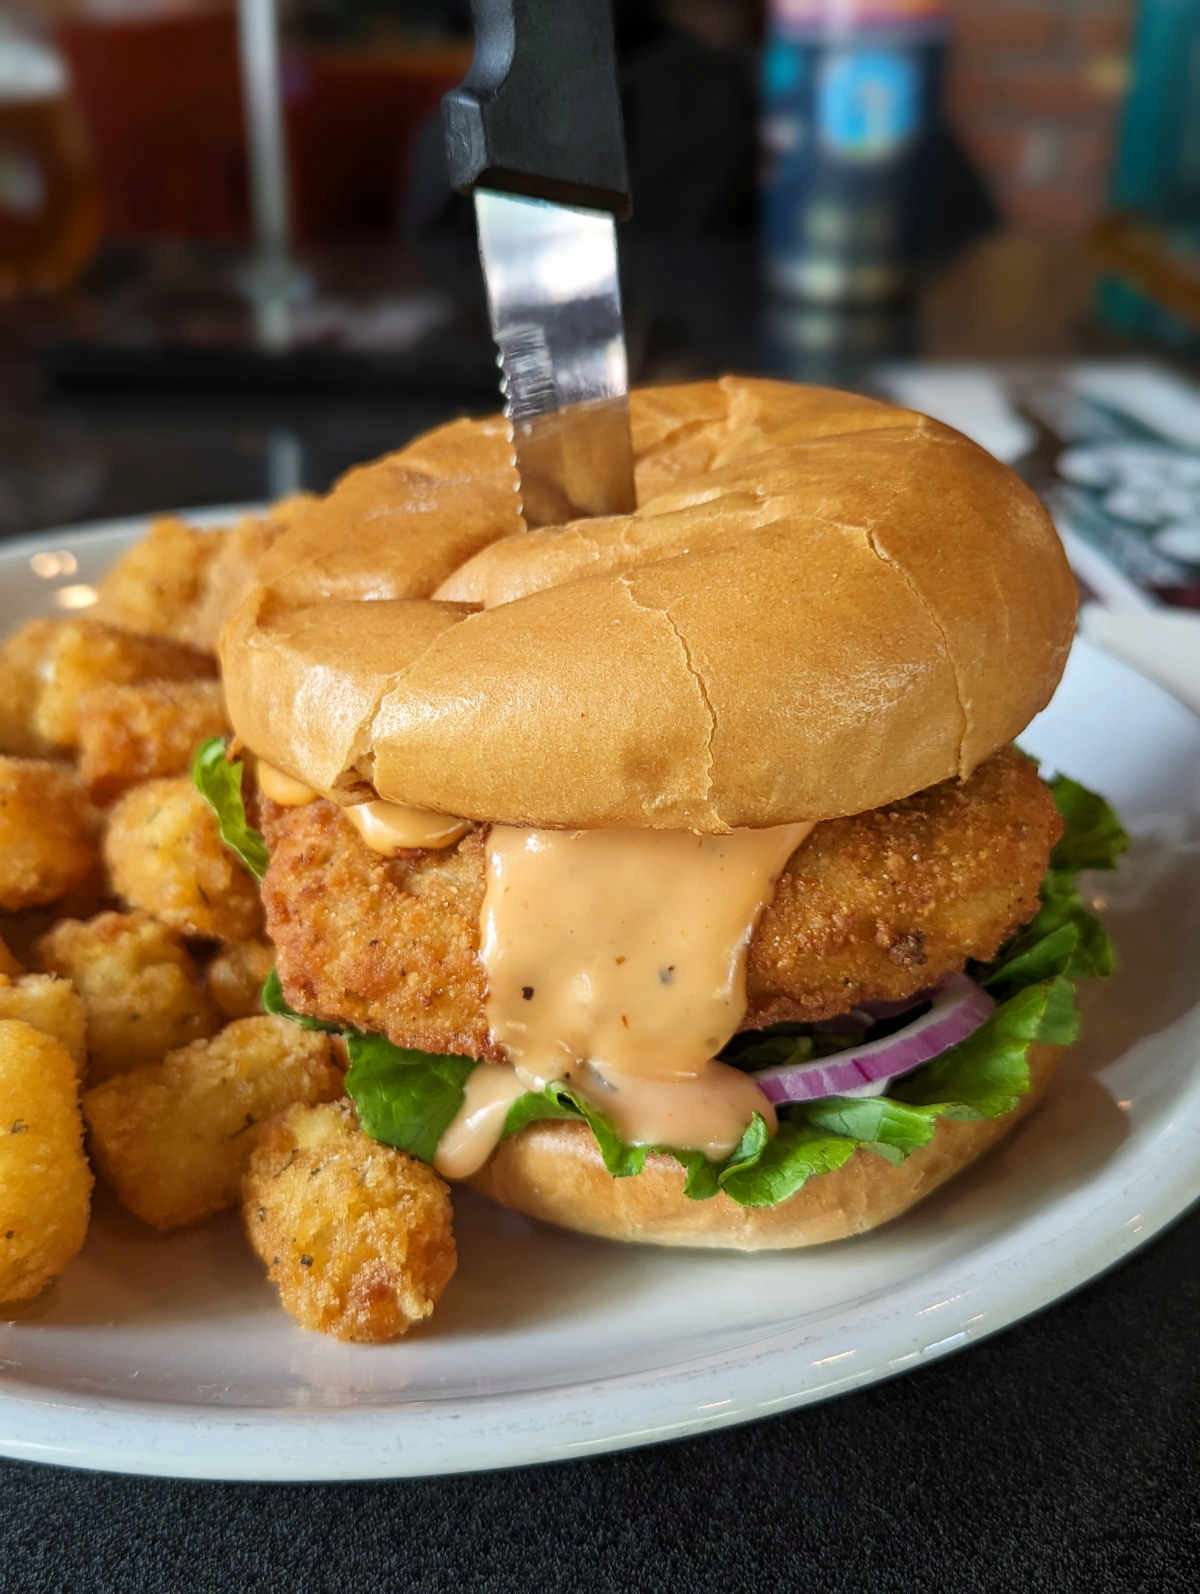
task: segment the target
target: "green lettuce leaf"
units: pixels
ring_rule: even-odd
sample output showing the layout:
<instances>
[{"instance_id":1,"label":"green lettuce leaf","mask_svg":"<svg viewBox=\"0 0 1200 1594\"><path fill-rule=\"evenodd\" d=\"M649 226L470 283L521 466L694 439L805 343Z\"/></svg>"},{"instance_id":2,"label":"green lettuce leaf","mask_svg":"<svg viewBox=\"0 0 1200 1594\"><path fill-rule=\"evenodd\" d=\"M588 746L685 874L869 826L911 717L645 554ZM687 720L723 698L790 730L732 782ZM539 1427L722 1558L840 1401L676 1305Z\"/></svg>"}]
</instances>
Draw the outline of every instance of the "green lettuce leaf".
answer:
<instances>
[{"instance_id":1,"label":"green lettuce leaf","mask_svg":"<svg viewBox=\"0 0 1200 1594\"><path fill-rule=\"evenodd\" d=\"M476 1059L453 1055L438 1055L397 1047L379 1035L350 1032L346 1040L351 1065L346 1077L347 1092L354 1101L361 1127L374 1138L430 1164L433 1160L440 1140L462 1104L466 1079L478 1065Z\"/></svg>"},{"instance_id":2,"label":"green lettuce leaf","mask_svg":"<svg viewBox=\"0 0 1200 1594\"><path fill-rule=\"evenodd\" d=\"M1087 910L1074 878L1081 869L1114 869L1128 844L1128 836L1108 803L1101 797L1062 775L1048 782L1064 822L1064 833L1052 853L1050 867L1040 887L1041 907L1036 917L1008 943L991 965L975 973L993 994L1001 997L1036 982L1062 975L1070 979L1107 977L1115 968L1115 948L1099 920Z\"/></svg>"},{"instance_id":3,"label":"green lettuce leaf","mask_svg":"<svg viewBox=\"0 0 1200 1594\"><path fill-rule=\"evenodd\" d=\"M261 999L265 1013L287 1019L306 1029L343 1034L350 1063L345 1084L364 1130L374 1138L422 1160L432 1163L439 1141L464 1102L466 1079L478 1064L476 1059L454 1055L444 1055L397 1047L379 1035L360 1032L298 1013L285 999L277 971L272 971L263 987Z\"/></svg>"},{"instance_id":4,"label":"green lettuce leaf","mask_svg":"<svg viewBox=\"0 0 1200 1594\"><path fill-rule=\"evenodd\" d=\"M825 1133L797 1119L782 1119L778 1131L769 1141L758 1158L728 1172L719 1182L719 1187L739 1204L750 1207L767 1207L776 1205L798 1192L809 1179L836 1170L845 1163L858 1147L858 1142L848 1137Z\"/></svg>"},{"instance_id":5,"label":"green lettuce leaf","mask_svg":"<svg viewBox=\"0 0 1200 1594\"><path fill-rule=\"evenodd\" d=\"M607 1171L616 1178L640 1175L650 1154L664 1153L675 1158L685 1170L685 1194L694 1199L705 1199L717 1193L723 1173L757 1161L770 1138L762 1115L755 1114L734 1151L724 1160L713 1162L700 1150L644 1145L630 1145L622 1141L610 1119L564 1081L552 1081L540 1092L528 1092L511 1104L502 1135L505 1139L531 1124L550 1119L583 1119L591 1129Z\"/></svg>"},{"instance_id":6,"label":"green lettuce leaf","mask_svg":"<svg viewBox=\"0 0 1200 1594\"><path fill-rule=\"evenodd\" d=\"M506 1138L538 1120L571 1118L583 1119L592 1131L607 1170L616 1177L627 1177L641 1173L650 1150L648 1146L632 1146L623 1142L608 1117L563 1081L551 1081L540 1092L529 1092L515 1101L509 1109L503 1132Z\"/></svg>"},{"instance_id":7,"label":"green lettuce leaf","mask_svg":"<svg viewBox=\"0 0 1200 1594\"><path fill-rule=\"evenodd\" d=\"M978 971L981 982L994 993L1019 989L1030 983L1061 975L1071 979L1107 977L1115 968L1115 952L1110 938L1099 920L1087 910L1071 875L1051 870L1042 882L1040 893L1042 906L1034 920L1014 937L985 971Z\"/></svg>"},{"instance_id":8,"label":"green lettuce leaf","mask_svg":"<svg viewBox=\"0 0 1200 1594\"><path fill-rule=\"evenodd\" d=\"M268 852L262 835L248 823L243 798L243 763L228 759L225 742L220 738L210 738L201 744L193 759L191 774L193 783L215 813L222 840L238 857L255 878L261 880L267 868Z\"/></svg>"},{"instance_id":9,"label":"green lettuce leaf","mask_svg":"<svg viewBox=\"0 0 1200 1594\"><path fill-rule=\"evenodd\" d=\"M1027 1052L1036 1042L1067 1046L1078 1038L1079 1018L1073 982L1061 976L1023 988L998 1006L981 1028L898 1083L893 1093L900 1101L924 1107L935 1106L940 1115L946 1115L949 1103L963 1103L968 1110L958 1117L1000 1117L1013 1109L1029 1087Z\"/></svg>"},{"instance_id":10,"label":"green lettuce leaf","mask_svg":"<svg viewBox=\"0 0 1200 1594\"><path fill-rule=\"evenodd\" d=\"M1063 775L1056 775L1048 783L1065 826L1064 834L1052 852L1050 870L1072 873L1085 869L1115 869L1121 856L1129 847L1129 837L1113 809L1103 797Z\"/></svg>"}]
</instances>

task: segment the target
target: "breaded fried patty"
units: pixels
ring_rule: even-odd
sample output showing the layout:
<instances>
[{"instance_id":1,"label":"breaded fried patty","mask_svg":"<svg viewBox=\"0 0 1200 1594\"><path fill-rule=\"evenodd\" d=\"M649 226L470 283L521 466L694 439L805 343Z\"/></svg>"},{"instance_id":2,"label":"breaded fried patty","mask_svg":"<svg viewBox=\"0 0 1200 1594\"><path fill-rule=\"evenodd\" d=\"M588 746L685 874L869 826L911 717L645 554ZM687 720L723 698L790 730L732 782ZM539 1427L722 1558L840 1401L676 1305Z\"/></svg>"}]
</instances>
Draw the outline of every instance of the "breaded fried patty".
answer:
<instances>
[{"instance_id":1,"label":"breaded fried patty","mask_svg":"<svg viewBox=\"0 0 1200 1594\"><path fill-rule=\"evenodd\" d=\"M903 999L973 959L987 960L1037 909L1037 889L1061 827L1054 802L1029 759L1008 748L987 759L966 782L947 781L893 805L818 825L789 861L749 947L747 1029L791 1018L812 1021L835 1016L860 1002ZM478 924L485 886L484 829L471 830L452 850L414 852L385 860L369 850L334 805L320 801L289 810L264 802L263 823L272 857L263 885L268 933L276 945L283 990L296 1010L384 1034L397 1045L503 1060L488 1040Z\"/></svg>"},{"instance_id":2,"label":"breaded fried patty","mask_svg":"<svg viewBox=\"0 0 1200 1594\"><path fill-rule=\"evenodd\" d=\"M269 937L276 945L276 966L288 1001L299 1011L385 1035L395 1043L429 1051L500 1057L489 1049L484 1014L484 974L477 954L485 868L482 830L469 831L453 849L411 852L386 860L370 850L334 804L322 800L293 809L262 802L262 826L272 857L261 887Z\"/></svg>"},{"instance_id":3,"label":"breaded fried patty","mask_svg":"<svg viewBox=\"0 0 1200 1594\"><path fill-rule=\"evenodd\" d=\"M859 1002L902 1000L973 959L990 960L1012 933L1038 912L1037 890L1062 827L1054 801L1032 761L1014 749L1003 749L981 764L966 782L946 781L900 802L855 816L821 823L792 857L759 924L749 952L747 1028L788 1019L813 1021L838 1015Z\"/></svg>"}]
</instances>

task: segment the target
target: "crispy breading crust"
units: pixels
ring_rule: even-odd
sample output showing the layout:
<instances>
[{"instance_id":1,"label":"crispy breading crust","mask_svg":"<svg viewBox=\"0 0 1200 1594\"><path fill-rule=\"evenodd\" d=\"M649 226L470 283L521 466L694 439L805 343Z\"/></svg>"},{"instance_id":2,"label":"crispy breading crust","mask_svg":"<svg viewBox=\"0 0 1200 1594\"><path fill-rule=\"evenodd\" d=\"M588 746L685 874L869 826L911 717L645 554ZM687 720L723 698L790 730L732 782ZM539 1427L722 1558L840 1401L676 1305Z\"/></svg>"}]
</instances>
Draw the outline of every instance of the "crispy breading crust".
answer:
<instances>
[{"instance_id":1,"label":"crispy breading crust","mask_svg":"<svg viewBox=\"0 0 1200 1594\"><path fill-rule=\"evenodd\" d=\"M82 1103L94 1165L130 1212L162 1231L195 1224L237 1202L244 1170L267 1122L290 1105L335 1100L344 1084L329 1037L304 1030L280 1017L261 1016L234 1021L213 1037L192 1042L155 1063L113 1077L85 1092Z\"/></svg>"},{"instance_id":2,"label":"crispy breading crust","mask_svg":"<svg viewBox=\"0 0 1200 1594\"><path fill-rule=\"evenodd\" d=\"M166 638L139 635L90 619L58 621L38 668L37 701L32 720L37 735L57 748L78 748L88 692L103 686L163 680L190 680L212 678L216 673L215 661L206 653Z\"/></svg>"},{"instance_id":3,"label":"crispy breading crust","mask_svg":"<svg viewBox=\"0 0 1200 1594\"><path fill-rule=\"evenodd\" d=\"M256 935L261 926L261 910L255 881L221 839L214 813L187 776L149 780L128 790L108 812L102 849L113 889L131 908L139 909L188 936L238 942Z\"/></svg>"},{"instance_id":4,"label":"crispy breading crust","mask_svg":"<svg viewBox=\"0 0 1200 1594\"><path fill-rule=\"evenodd\" d=\"M99 863L98 838L99 820L73 772L63 765L43 760L0 756L0 909L14 912L56 901L90 881Z\"/></svg>"},{"instance_id":5,"label":"crispy breading crust","mask_svg":"<svg viewBox=\"0 0 1200 1594\"><path fill-rule=\"evenodd\" d=\"M896 804L819 825L790 861L752 942L748 961L749 1027L790 1019L811 1021L834 1016L858 1002L901 1000L972 959L990 960L1009 936L1037 913L1037 890L1062 827L1052 796L1029 758L1009 747L986 759L966 782L947 781Z\"/></svg>"},{"instance_id":6,"label":"crispy breading crust","mask_svg":"<svg viewBox=\"0 0 1200 1594\"><path fill-rule=\"evenodd\" d=\"M93 617L133 633L184 641L184 626L202 600L209 569L221 545L219 535L199 529L178 518L167 516L155 520L146 534L124 551L101 580Z\"/></svg>"},{"instance_id":7,"label":"crispy breading crust","mask_svg":"<svg viewBox=\"0 0 1200 1594\"><path fill-rule=\"evenodd\" d=\"M68 1052L82 1078L87 1066L86 1010L82 999L70 981L54 974L42 973L21 974L15 979L0 973L0 1020L19 1020L54 1039Z\"/></svg>"},{"instance_id":8,"label":"crispy breading crust","mask_svg":"<svg viewBox=\"0 0 1200 1594\"><path fill-rule=\"evenodd\" d=\"M291 1107L266 1125L243 1178L243 1218L250 1243L265 1263L286 1310L303 1326L349 1341L380 1343L395 1339L431 1314L457 1267L450 1192L431 1167L368 1137L358 1126L349 1102Z\"/></svg>"},{"instance_id":9,"label":"crispy breading crust","mask_svg":"<svg viewBox=\"0 0 1200 1594\"><path fill-rule=\"evenodd\" d=\"M199 971L180 932L142 912L122 913L108 911L86 921L62 918L36 945L38 967L73 983L86 1010L87 1082L92 1086L125 1071L160 1061L168 1053L216 1033L222 1019L201 982Z\"/></svg>"},{"instance_id":10,"label":"crispy breading crust","mask_svg":"<svg viewBox=\"0 0 1200 1594\"><path fill-rule=\"evenodd\" d=\"M208 737L225 735L228 728L220 684L212 679L103 685L86 693L80 709L79 758L80 777L94 802L105 805L143 780L186 774L196 748Z\"/></svg>"},{"instance_id":11,"label":"crispy breading crust","mask_svg":"<svg viewBox=\"0 0 1200 1594\"><path fill-rule=\"evenodd\" d=\"M74 1061L57 1040L16 1019L0 1020L0 1304L34 1298L80 1251L87 1233L93 1178L84 1152L78 1076Z\"/></svg>"},{"instance_id":12,"label":"crispy breading crust","mask_svg":"<svg viewBox=\"0 0 1200 1594\"><path fill-rule=\"evenodd\" d=\"M1054 803L1031 761L1014 750L1001 750L963 782L949 781L885 808L819 825L790 861L756 931L749 954L747 1028L782 1020L831 1018L859 1002L902 999L975 958L989 959L1013 931L1036 913L1037 889L1061 826ZM371 852L332 804L322 801L295 809L261 805L272 862L262 885L268 933L275 944L285 995L298 1010L385 1034L398 1045L503 1060L487 1033L477 931L484 890L484 831L472 830L453 851L408 853L386 861Z\"/></svg>"},{"instance_id":13,"label":"crispy breading crust","mask_svg":"<svg viewBox=\"0 0 1200 1594\"><path fill-rule=\"evenodd\" d=\"M253 939L225 944L209 963L205 972L205 983L209 996L225 1019L230 1020L257 1015L263 1011L261 1000L262 988L275 963L274 950L266 940Z\"/></svg>"},{"instance_id":14,"label":"crispy breading crust","mask_svg":"<svg viewBox=\"0 0 1200 1594\"><path fill-rule=\"evenodd\" d=\"M489 1042L483 1012L485 981L478 955L478 924L484 889L483 831L471 831L452 850L409 852L387 861L370 851L334 805L323 801L290 810L262 801L262 823L273 857L262 887L269 937L276 946L277 966L287 999L298 1010L386 1034L397 1043L429 1051L504 1058Z\"/></svg>"}]
</instances>

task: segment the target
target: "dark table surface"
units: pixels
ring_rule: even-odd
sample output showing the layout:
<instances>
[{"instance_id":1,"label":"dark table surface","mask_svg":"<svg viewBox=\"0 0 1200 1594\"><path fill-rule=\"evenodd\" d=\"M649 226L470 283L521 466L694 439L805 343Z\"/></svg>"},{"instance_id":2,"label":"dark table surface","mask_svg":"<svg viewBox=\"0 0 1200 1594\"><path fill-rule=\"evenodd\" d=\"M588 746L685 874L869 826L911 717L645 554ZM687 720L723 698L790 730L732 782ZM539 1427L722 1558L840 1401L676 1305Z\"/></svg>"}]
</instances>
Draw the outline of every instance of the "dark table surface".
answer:
<instances>
[{"instance_id":1,"label":"dark table surface","mask_svg":"<svg viewBox=\"0 0 1200 1594\"><path fill-rule=\"evenodd\" d=\"M310 1486L228 1485L135 1479L0 1462L0 1590L23 1594L315 1590L511 1591L660 1589L789 1590L1123 1594L1200 1590L1200 1213L1192 1213L1118 1269L1027 1322L933 1366L833 1402L707 1437L574 1463L422 1482ZM224 391L158 390L143 379L117 386L70 352L55 365L10 345L0 417L0 534L164 507L264 499L300 483L321 488L348 465L381 452L452 412L489 407L488 368L466 356L448 385L326 382L319 392L239 381ZM1087 284L1076 263L1003 240L948 273L899 338L929 354L982 356L1074 352ZM758 362L728 314L693 341L685 315L669 336L652 329L643 368L664 376ZM836 364L796 375L855 378Z\"/></svg>"}]
</instances>

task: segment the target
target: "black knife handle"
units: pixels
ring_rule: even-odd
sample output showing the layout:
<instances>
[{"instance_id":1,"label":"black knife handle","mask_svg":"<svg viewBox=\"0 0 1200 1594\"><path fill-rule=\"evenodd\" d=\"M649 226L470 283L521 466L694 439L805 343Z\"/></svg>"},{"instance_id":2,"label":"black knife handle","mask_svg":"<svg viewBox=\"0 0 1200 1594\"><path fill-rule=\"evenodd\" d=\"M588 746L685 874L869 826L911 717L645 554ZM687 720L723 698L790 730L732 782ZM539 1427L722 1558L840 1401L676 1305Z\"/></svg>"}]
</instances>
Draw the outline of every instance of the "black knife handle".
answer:
<instances>
[{"instance_id":1,"label":"black knife handle","mask_svg":"<svg viewBox=\"0 0 1200 1594\"><path fill-rule=\"evenodd\" d=\"M474 58L465 81L442 99L451 183L462 192L481 185L499 191L607 211L623 219L631 210L617 81L610 0L471 0L476 37Z\"/></svg>"}]
</instances>

